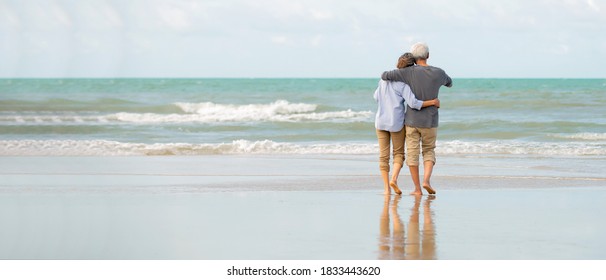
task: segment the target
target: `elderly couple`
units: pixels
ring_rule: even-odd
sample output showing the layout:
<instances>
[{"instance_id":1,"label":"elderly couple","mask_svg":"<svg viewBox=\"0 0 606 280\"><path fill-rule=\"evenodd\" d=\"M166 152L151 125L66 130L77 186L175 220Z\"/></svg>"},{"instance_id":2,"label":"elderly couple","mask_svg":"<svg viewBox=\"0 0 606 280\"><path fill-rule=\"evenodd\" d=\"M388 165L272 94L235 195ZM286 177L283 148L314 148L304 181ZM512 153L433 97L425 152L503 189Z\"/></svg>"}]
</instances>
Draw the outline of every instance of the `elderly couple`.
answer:
<instances>
[{"instance_id":1,"label":"elderly couple","mask_svg":"<svg viewBox=\"0 0 606 280\"><path fill-rule=\"evenodd\" d=\"M375 123L380 152L379 165L385 189L385 194L390 194L392 187L397 195L402 193L397 184L397 180L404 161L404 142L407 146L406 161L415 187L411 195L423 195L421 185L429 194L433 195L437 192L431 186L430 179L435 161L435 150L438 122L438 109L440 105L438 97L439 88L443 86L452 87L452 80L442 69L428 65L429 52L427 44L417 43L411 47L411 51L399 57L396 70L384 72L374 95L378 105ZM422 186L419 175L419 155L422 149L424 176ZM389 176L390 166L390 140L393 146L393 172L390 180Z\"/></svg>"}]
</instances>

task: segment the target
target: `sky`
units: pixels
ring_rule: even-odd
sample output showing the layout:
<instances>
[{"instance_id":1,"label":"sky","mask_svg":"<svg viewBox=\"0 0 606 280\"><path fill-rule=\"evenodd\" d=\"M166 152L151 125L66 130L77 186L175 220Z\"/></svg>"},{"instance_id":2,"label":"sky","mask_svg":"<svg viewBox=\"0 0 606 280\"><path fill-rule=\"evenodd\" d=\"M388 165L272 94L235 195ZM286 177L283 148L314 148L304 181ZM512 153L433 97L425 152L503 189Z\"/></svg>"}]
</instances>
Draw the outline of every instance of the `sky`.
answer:
<instances>
[{"instance_id":1,"label":"sky","mask_svg":"<svg viewBox=\"0 0 606 280\"><path fill-rule=\"evenodd\" d=\"M416 42L426 42L431 50L428 64L441 67L453 78L606 78L606 0L521 0L499 1L473 0L393 0L348 1L343 0L46 0L0 0L0 78L50 77L182 77L255 78L272 77L367 78L378 77L383 71L395 68L397 58Z\"/></svg>"}]
</instances>

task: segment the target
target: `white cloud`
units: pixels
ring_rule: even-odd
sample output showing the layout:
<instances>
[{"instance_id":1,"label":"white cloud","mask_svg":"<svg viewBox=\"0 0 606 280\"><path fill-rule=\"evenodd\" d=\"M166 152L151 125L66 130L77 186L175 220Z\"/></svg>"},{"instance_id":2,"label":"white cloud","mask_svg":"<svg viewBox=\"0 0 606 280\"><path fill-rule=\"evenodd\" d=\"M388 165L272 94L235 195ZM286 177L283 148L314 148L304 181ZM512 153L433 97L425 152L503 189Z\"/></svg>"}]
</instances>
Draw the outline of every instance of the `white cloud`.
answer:
<instances>
[{"instance_id":1,"label":"white cloud","mask_svg":"<svg viewBox=\"0 0 606 280\"><path fill-rule=\"evenodd\" d=\"M6 5L0 2L0 28L11 28L15 29L20 27L20 22L16 13L13 9Z\"/></svg>"},{"instance_id":2,"label":"white cloud","mask_svg":"<svg viewBox=\"0 0 606 280\"><path fill-rule=\"evenodd\" d=\"M594 0L587 0L587 3L591 9L592 8L594 11L598 12L602 11L601 10L600 6L597 4L596 4Z\"/></svg>"},{"instance_id":3,"label":"white cloud","mask_svg":"<svg viewBox=\"0 0 606 280\"><path fill-rule=\"evenodd\" d=\"M126 68L124 75L190 76L261 75L297 76L312 73L322 76L374 76L386 66L392 67L394 58L416 41L427 41L432 51L432 62L461 71L463 76L479 76L488 74L460 63L460 53L472 51L476 60L491 64L495 72L530 75L537 72L524 73L524 67L515 67L502 61L502 57L518 56L519 61L554 61L553 56L558 56L557 63L571 66L572 53L578 59L606 61L605 53L601 48L603 41L597 34L606 34L606 11L603 0L565 0L555 1L533 0L494 1L478 0L454 1L440 0L416 1L369 0L365 1L328 0L229 0L98 0L74 1L0 0L0 38L9 38L1 43L0 61L11 61L12 57L36 54L20 67L23 73L41 73L31 69L44 56L56 56L51 62L65 64L45 69L64 69L71 64L77 69L94 66L87 74L94 73L95 59L100 64L121 54ZM297 66L284 72L284 57L299 57ZM545 73L571 71L566 67L549 67ZM596 66L585 73L606 73L603 66ZM3 65L0 69L0 76L16 72ZM251 68L240 67L235 73L232 66L243 62ZM106 63L108 69L123 63ZM584 75L577 71L569 75Z\"/></svg>"},{"instance_id":4,"label":"white cloud","mask_svg":"<svg viewBox=\"0 0 606 280\"><path fill-rule=\"evenodd\" d=\"M103 16L104 19L105 17L106 22L109 27L121 27L124 25L121 17L116 10L112 7L107 5L103 5L100 10L100 12Z\"/></svg>"},{"instance_id":5,"label":"white cloud","mask_svg":"<svg viewBox=\"0 0 606 280\"><path fill-rule=\"evenodd\" d=\"M50 10L50 12L53 16L52 20L62 25L67 27L71 27L72 26L72 22L69 16L62 7L55 5L51 5Z\"/></svg>"},{"instance_id":6,"label":"white cloud","mask_svg":"<svg viewBox=\"0 0 606 280\"><path fill-rule=\"evenodd\" d=\"M284 36L274 36L270 38L270 41L275 44L282 45L287 45L292 44L292 42L288 37Z\"/></svg>"},{"instance_id":7,"label":"white cloud","mask_svg":"<svg viewBox=\"0 0 606 280\"><path fill-rule=\"evenodd\" d=\"M333 13L329 11L317 10L315 9L311 9L309 10L312 16L315 20L329 20L334 18Z\"/></svg>"},{"instance_id":8,"label":"white cloud","mask_svg":"<svg viewBox=\"0 0 606 280\"><path fill-rule=\"evenodd\" d=\"M286 20L297 18L301 18L305 13L305 5L296 1L285 1L275 0L271 1L265 0L260 0L256 1L253 1L241 3L238 5L234 5L234 9L243 9L248 10L250 16L255 17L255 15L259 15L268 16L275 19Z\"/></svg>"},{"instance_id":9,"label":"white cloud","mask_svg":"<svg viewBox=\"0 0 606 280\"><path fill-rule=\"evenodd\" d=\"M191 25L189 19L188 13L182 9L174 7L160 6L156 10L162 21L168 26L175 29L180 30L188 29Z\"/></svg>"}]
</instances>

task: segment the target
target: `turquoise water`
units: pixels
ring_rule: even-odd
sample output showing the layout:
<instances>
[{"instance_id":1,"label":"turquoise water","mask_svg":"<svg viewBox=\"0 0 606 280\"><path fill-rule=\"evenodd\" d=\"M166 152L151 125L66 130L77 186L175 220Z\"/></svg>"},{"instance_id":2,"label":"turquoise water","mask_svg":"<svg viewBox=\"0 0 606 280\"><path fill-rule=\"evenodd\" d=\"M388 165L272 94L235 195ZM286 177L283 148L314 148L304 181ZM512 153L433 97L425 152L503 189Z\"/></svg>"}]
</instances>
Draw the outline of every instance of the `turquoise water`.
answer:
<instances>
[{"instance_id":1,"label":"turquoise water","mask_svg":"<svg viewBox=\"0 0 606 280\"><path fill-rule=\"evenodd\" d=\"M374 114L377 108L372 96L378 79L0 79L0 155L193 155L216 154L372 154L377 152L374 129ZM519 155L569 157L606 157L606 79L454 79L454 88L442 88L440 94L441 103L438 153L444 155Z\"/></svg>"}]
</instances>

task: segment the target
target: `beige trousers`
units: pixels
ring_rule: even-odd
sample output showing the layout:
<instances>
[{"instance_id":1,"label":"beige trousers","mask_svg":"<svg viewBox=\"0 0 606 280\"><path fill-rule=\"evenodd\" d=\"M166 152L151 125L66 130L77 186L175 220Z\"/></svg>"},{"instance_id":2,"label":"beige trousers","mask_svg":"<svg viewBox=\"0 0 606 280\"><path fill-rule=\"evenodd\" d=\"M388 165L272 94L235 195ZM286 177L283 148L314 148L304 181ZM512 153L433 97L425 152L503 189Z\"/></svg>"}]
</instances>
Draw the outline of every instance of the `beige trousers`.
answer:
<instances>
[{"instance_id":1,"label":"beige trousers","mask_svg":"<svg viewBox=\"0 0 606 280\"><path fill-rule=\"evenodd\" d=\"M437 133L437 127L433 128L422 128L406 126L405 128L406 132L406 144L407 148L406 159L406 164L409 166L419 166L419 155L422 148L423 161L429 161L436 162L435 152Z\"/></svg>"},{"instance_id":2,"label":"beige trousers","mask_svg":"<svg viewBox=\"0 0 606 280\"><path fill-rule=\"evenodd\" d=\"M379 146L380 155L379 156L379 167L381 171L385 171L389 172L390 168L389 162L390 158L390 141L393 146L393 163L403 165L404 157L404 150L405 130L403 129L397 132L392 132L381 130L376 130Z\"/></svg>"}]
</instances>

